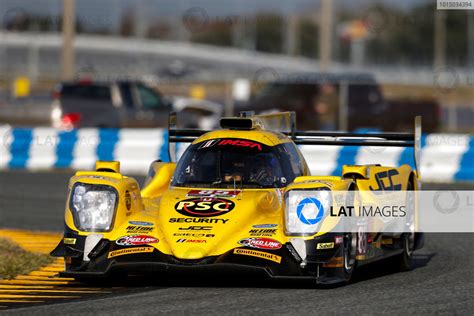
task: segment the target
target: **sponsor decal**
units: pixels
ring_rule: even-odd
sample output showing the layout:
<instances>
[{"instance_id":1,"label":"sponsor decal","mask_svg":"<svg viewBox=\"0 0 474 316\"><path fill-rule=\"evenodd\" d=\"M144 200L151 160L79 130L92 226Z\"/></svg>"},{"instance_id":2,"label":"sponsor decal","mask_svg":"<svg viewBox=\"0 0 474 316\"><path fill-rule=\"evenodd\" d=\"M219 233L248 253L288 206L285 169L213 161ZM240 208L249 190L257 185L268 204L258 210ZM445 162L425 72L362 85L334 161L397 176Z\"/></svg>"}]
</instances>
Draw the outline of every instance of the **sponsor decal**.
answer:
<instances>
[{"instance_id":1,"label":"sponsor decal","mask_svg":"<svg viewBox=\"0 0 474 316\"><path fill-rule=\"evenodd\" d=\"M182 238L175 241L178 243L207 243L207 241L206 240L196 239L192 239Z\"/></svg>"},{"instance_id":2,"label":"sponsor decal","mask_svg":"<svg viewBox=\"0 0 474 316\"><path fill-rule=\"evenodd\" d=\"M218 146L235 146L242 147L255 148L260 151L263 149L259 143L247 140L233 139L223 139L218 142L217 143Z\"/></svg>"},{"instance_id":3,"label":"sponsor decal","mask_svg":"<svg viewBox=\"0 0 474 316\"><path fill-rule=\"evenodd\" d=\"M280 242L273 239L267 238L247 238L240 240L238 243L241 245L253 248L255 248L267 250L274 250L279 249L283 246Z\"/></svg>"},{"instance_id":4,"label":"sponsor decal","mask_svg":"<svg viewBox=\"0 0 474 316\"><path fill-rule=\"evenodd\" d=\"M131 196L129 191L127 191L126 190L124 199L125 201L125 205L128 211L129 209L130 211L131 205Z\"/></svg>"},{"instance_id":5,"label":"sponsor decal","mask_svg":"<svg viewBox=\"0 0 474 316\"><path fill-rule=\"evenodd\" d=\"M335 237L335 243L336 245L344 243L343 242L343 238L342 236L339 236Z\"/></svg>"},{"instance_id":6,"label":"sponsor decal","mask_svg":"<svg viewBox=\"0 0 474 316\"><path fill-rule=\"evenodd\" d=\"M211 238L216 236L214 234L196 233L174 233L174 236L181 237L194 237L207 238Z\"/></svg>"},{"instance_id":7,"label":"sponsor decal","mask_svg":"<svg viewBox=\"0 0 474 316\"><path fill-rule=\"evenodd\" d=\"M278 227L278 224L256 224L258 225L254 225L251 227L259 229L260 228L274 228Z\"/></svg>"},{"instance_id":8,"label":"sponsor decal","mask_svg":"<svg viewBox=\"0 0 474 316\"><path fill-rule=\"evenodd\" d=\"M249 232L250 236L257 236L255 237L264 236L272 236L277 233L277 229L251 229Z\"/></svg>"},{"instance_id":9,"label":"sponsor decal","mask_svg":"<svg viewBox=\"0 0 474 316\"><path fill-rule=\"evenodd\" d=\"M153 232L154 227L149 227L133 225L130 225L126 227L127 233L150 233L152 230Z\"/></svg>"},{"instance_id":10,"label":"sponsor decal","mask_svg":"<svg viewBox=\"0 0 474 316\"><path fill-rule=\"evenodd\" d=\"M238 190L234 190L230 191L224 190L192 190L187 193L186 197L199 197L220 198L234 198L242 191Z\"/></svg>"},{"instance_id":11,"label":"sponsor decal","mask_svg":"<svg viewBox=\"0 0 474 316\"><path fill-rule=\"evenodd\" d=\"M129 221L128 223L132 225L143 226L154 226L154 224L150 222L138 221Z\"/></svg>"},{"instance_id":12,"label":"sponsor decal","mask_svg":"<svg viewBox=\"0 0 474 316\"><path fill-rule=\"evenodd\" d=\"M209 217L220 216L225 214L229 212L233 209L235 205L232 201L221 198L193 198L180 201L175 205L175 210L179 213L186 216L197 217Z\"/></svg>"},{"instance_id":13,"label":"sponsor decal","mask_svg":"<svg viewBox=\"0 0 474 316\"><path fill-rule=\"evenodd\" d=\"M200 223L213 224L220 223L224 224L230 219L224 219L204 218L170 218L169 221L171 223Z\"/></svg>"},{"instance_id":14,"label":"sponsor decal","mask_svg":"<svg viewBox=\"0 0 474 316\"><path fill-rule=\"evenodd\" d=\"M148 253L153 252L154 248L152 247L138 247L134 248L129 248L117 250L109 252L108 257L109 259L112 258L120 256L125 255L140 253Z\"/></svg>"},{"instance_id":15,"label":"sponsor decal","mask_svg":"<svg viewBox=\"0 0 474 316\"><path fill-rule=\"evenodd\" d=\"M329 249L333 249L334 247L334 242L328 242L326 243L319 243L317 244L317 248L318 250Z\"/></svg>"},{"instance_id":16,"label":"sponsor decal","mask_svg":"<svg viewBox=\"0 0 474 316\"><path fill-rule=\"evenodd\" d=\"M64 238L63 241L64 244L73 245L77 244L76 243L76 238Z\"/></svg>"},{"instance_id":17,"label":"sponsor decal","mask_svg":"<svg viewBox=\"0 0 474 316\"><path fill-rule=\"evenodd\" d=\"M395 169L391 169L389 170L380 172L375 174L375 181L377 185L375 186L370 185L369 187L372 191L380 193L383 191L399 191L402 189L402 185L395 182L398 182L393 178L399 174L399 172ZM383 182L384 178L385 179L389 180L387 181ZM388 185L386 185L387 183L388 181Z\"/></svg>"},{"instance_id":18,"label":"sponsor decal","mask_svg":"<svg viewBox=\"0 0 474 316\"><path fill-rule=\"evenodd\" d=\"M191 226L187 227L180 227L179 230L189 230L193 231L208 230L212 230L212 226Z\"/></svg>"},{"instance_id":19,"label":"sponsor decal","mask_svg":"<svg viewBox=\"0 0 474 316\"><path fill-rule=\"evenodd\" d=\"M218 139L212 139L214 140L209 140L205 142L201 143L201 144L198 149L208 148L213 146L217 143Z\"/></svg>"},{"instance_id":20,"label":"sponsor decal","mask_svg":"<svg viewBox=\"0 0 474 316\"><path fill-rule=\"evenodd\" d=\"M242 147L255 148L260 151L262 150L261 144L252 141L240 139L214 139L212 140L206 141L202 143L199 147L199 149L210 148L208 147L219 146L235 146Z\"/></svg>"},{"instance_id":21,"label":"sponsor decal","mask_svg":"<svg viewBox=\"0 0 474 316\"><path fill-rule=\"evenodd\" d=\"M261 258L262 259L269 260L277 263L281 263L281 256L280 256L273 254L260 251L237 248L236 250L235 248L233 253L239 255L243 255Z\"/></svg>"},{"instance_id":22,"label":"sponsor decal","mask_svg":"<svg viewBox=\"0 0 474 316\"><path fill-rule=\"evenodd\" d=\"M119 245L123 246L142 245L154 243L158 243L159 241L158 239L151 236L143 235L132 235L130 236L124 236L116 240L116 244Z\"/></svg>"},{"instance_id":23,"label":"sponsor decal","mask_svg":"<svg viewBox=\"0 0 474 316\"><path fill-rule=\"evenodd\" d=\"M322 180L309 180L304 182L313 183L320 183L325 185L329 187L331 187L334 185L330 182L329 182Z\"/></svg>"}]
</instances>

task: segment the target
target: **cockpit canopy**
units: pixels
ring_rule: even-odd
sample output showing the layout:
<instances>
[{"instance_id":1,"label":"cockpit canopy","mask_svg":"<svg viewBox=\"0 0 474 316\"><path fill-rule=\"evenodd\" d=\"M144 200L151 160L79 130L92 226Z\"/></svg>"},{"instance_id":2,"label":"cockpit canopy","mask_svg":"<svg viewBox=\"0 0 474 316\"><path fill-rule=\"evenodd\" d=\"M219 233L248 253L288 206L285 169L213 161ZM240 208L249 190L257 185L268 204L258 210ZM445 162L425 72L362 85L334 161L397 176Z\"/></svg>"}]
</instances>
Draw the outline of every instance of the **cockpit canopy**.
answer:
<instances>
[{"instance_id":1,"label":"cockpit canopy","mask_svg":"<svg viewBox=\"0 0 474 316\"><path fill-rule=\"evenodd\" d=\"M203 187L230 188L235 187L258 188L274 188L283 187L292 182L295 177L302 175L303 167L296 146L291 142L270 146L247 139L225 138L219 138L201 142L189 146L179 161L171 185L185 187Z\"/></svg>"}]
</instances>

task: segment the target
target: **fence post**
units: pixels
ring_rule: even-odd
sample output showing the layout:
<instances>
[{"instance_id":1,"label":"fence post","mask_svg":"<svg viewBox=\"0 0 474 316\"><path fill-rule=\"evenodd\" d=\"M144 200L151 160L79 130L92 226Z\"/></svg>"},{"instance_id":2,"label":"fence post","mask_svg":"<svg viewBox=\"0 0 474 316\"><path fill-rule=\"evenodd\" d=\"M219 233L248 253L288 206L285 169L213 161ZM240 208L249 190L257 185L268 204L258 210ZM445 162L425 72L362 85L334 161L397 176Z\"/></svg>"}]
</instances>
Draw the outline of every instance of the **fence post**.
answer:
<instances>
[{"instance_id":1,"label":"fence post","mask_svg":"<svg viewBox=\"0 0 474 316\"><path fill-rule=\"evenodd\" d=\"M340 81L339 88L339 103L338 120L338 124L337 128L340 130L344 131L348 130L348 82L343 80L344 81Z\"/></svg>"}]
</instances>

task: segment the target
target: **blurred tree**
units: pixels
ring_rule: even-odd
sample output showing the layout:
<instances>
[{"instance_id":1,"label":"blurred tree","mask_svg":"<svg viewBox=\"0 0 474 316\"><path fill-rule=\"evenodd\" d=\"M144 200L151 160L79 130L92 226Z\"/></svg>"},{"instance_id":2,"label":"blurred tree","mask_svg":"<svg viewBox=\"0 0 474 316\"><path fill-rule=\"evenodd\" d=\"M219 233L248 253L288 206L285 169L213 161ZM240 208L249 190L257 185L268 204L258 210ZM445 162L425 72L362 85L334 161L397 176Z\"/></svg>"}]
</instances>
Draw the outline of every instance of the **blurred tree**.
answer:
<instances>
[{"instance_id":1,"label":"blurred tree","mask_svg":"<svg viewBox=\"0 0 474 316\"><path fill-rule=\"evenodd\" d=\"M150 25L147 36L150 38L162 39L166 39L173 40L172 36L173 34L171 25L167 23L162 22L161 20Z\"/></svg>"},{"instance_id":2,"label":"blurred tree","mask_svg":"<svg viewBox=\"0 0 474 316\"><path fill-rule=\"evenodd\" d=\"M135 17L133 10L125 10L125 13L123 14L121 18L119 30L119 35L127 37L132 36L134 31Z\"/></svg>"},{"instance_id":3,"label":"blurred tree","mask_svg":"<svg viewBox=\"0 0 474 316\"><path fill-rule=\"evenodd\" d=\"M258 15L257 18L256 43L256 49L260 51L272 53L282 53L283 35L284 31L283 26L284 21L282 17L278 15L274 14L266 14L264 15Z\"/></svg>"},{"instance_id":4,"label":"blurred tree","mask_svg":"<svg viewBox=\"0 0 474 316\"><path fill-rule=\"evenodd\" d=\"M446 51L447 61L448 65L459 66L466 66L468 63L468 42L467 38L468 26L468 18L469 10L449 10L447 13L446 25L447 31L447 44Z\"/></svg>"},{"instance_id":5,"label":"blurred tree","mask_svg":"<svg viewBox=\"0 0 474 316\"><path fill-rule=\"evenodd\" d=\"M221 46L232 46L232 20L222 19L216 19L215 21L206 23L205 27L203 27L194 31L191 36L191 41L201 43L212 45Z\"/></svg>"},{"instance_id":6,"label":"blurred tree","mask_svg":"<svg viewBox=\"0 0 474 316\"><path fill-rule=\"evenodd\" d=\"M404 64L410 66L424 66L431 67L433 61L434 13L436 9L436 3L425 3L408 11L379 4L357 13L348 11L340 13L340 22L356 19L366 19L372 36L367 40L367 62L374 64ZM462 10L448 10L446 14L447 49L446 53L448 65L457 66L465 65L467 57L467 12ZM350 43L348 39L342 38L339 52L341 61L348 61ZM374 19L374 12L378 15Z\"/></svg>"},{"instance_id":7,"label":"blurred tree","mask_svg":"<svg viewBox=\"0 0 474 316\"><path fill-rule=\"evenodd\" d=\"M300 38L299 42L300 44L299 51L301 55L306 57L313 58L318 55L319 49L319 43L318 39L319 33L318 27L312 19L306 18L301 20L300 29Z\"/></svg>"}]
</instances>

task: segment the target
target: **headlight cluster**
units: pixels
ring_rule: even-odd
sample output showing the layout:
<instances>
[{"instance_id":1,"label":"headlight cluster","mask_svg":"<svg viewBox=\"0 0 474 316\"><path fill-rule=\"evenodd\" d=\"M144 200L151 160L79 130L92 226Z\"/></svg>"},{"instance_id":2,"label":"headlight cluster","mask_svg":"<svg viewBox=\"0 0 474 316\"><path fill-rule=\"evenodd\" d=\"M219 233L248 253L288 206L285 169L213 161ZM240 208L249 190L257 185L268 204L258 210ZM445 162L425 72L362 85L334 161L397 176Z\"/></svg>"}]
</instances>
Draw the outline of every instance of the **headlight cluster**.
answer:
<instances>
[{"instance_id":1,"label":"headlight cluster","mask_svg":"<svg viewBox=\"0 0 474 316\"><path fill-rule=\"evenodd\" d=\"M326 215L329 213L332 202L332 196L329 189L317 189L313 190L292 190L286 193L286 206L285 210L286 232L291 235L311 235L317 232Z\"/></svg>"},{"instance_id":2,"label":"headlight cluster","mask_svg":"<svg viewBox=\"0 0 474 316\"><path fill-rule=\"evenodd\" d=\"M114 216L117 197L117 191L110 186L104 185L95 185L79 183L74 186L71 195L70 204L70 208L73 214L74 222L77 228L83 231L108 231L111 227Z\"/></svg>"}]
</instances>

